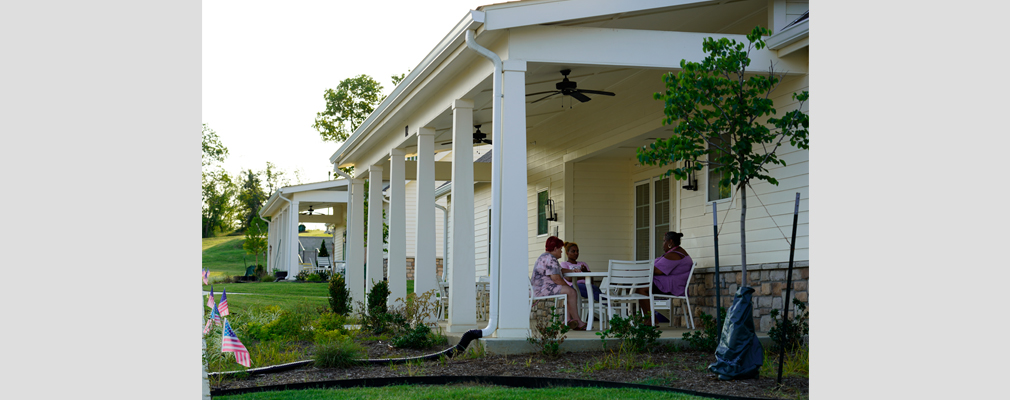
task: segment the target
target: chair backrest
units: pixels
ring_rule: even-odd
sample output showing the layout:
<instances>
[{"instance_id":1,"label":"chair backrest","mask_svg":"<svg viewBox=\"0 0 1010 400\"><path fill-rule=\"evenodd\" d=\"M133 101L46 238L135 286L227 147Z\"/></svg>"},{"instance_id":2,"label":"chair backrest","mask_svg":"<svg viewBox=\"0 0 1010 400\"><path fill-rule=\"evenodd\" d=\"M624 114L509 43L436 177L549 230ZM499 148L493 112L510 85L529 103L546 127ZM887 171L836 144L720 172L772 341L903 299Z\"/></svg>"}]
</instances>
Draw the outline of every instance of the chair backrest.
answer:
<instances>
[{"instance_id":1,"label":"chair backrest","mask_svg":"<svg viewBox=\"0 0 1010 400\"><path fill-rule=\"evenodd\" d=\"M331 266L330 258L327 256L321 256L317 258L317 265L320 267L327 267Z\"/></svg>"},{"instance_id":2,"label":"chair backrest","mask_svg":"<svg viewBox=\"0 0 1010 400\"><path fill-rule=\"evenodd\" d=\"M608 272L608 282L611 293L619 290L623 293L629 293L639 288L649 288L651 294L653 271L653 260L648 260L636 261L610 260Z\"/></svg>"},{"instance_id":3,"label":"chair backrest","mask_svg":"<svg viewBox=\"0 0 1010 400\"><path fill-rule=\"evenodd\" d=\"M697 261L693 261L692 267L685 284L685 296L690 286L691 279L695 270L698 266L698 262Z\"/></svg>"}]
</instances>

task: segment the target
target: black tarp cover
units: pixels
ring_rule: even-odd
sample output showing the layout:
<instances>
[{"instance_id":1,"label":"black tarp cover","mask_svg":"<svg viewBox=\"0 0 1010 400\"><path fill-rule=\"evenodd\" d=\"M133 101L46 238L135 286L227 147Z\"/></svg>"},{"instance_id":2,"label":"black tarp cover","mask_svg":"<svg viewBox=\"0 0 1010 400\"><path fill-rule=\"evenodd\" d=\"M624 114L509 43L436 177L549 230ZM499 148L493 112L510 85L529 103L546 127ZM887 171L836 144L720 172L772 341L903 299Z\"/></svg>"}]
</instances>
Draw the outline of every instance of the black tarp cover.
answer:
<instances>
[{"instance_id":1,"label":"black tarp cover","mask_svg":"<svg viewBox=\"0 0 1010 400\"><path fill-rule=\"evenodd\" d=\"M753 320L752 294L755 290L750 287L742 287L736 292L733 303L727 313L726 319L723 324L721 337L715 353L717 361L709 366L708 370L719 375L720 380L756 378L763 361L763 348L756 335Z\"/></svg>"}]
</instances>

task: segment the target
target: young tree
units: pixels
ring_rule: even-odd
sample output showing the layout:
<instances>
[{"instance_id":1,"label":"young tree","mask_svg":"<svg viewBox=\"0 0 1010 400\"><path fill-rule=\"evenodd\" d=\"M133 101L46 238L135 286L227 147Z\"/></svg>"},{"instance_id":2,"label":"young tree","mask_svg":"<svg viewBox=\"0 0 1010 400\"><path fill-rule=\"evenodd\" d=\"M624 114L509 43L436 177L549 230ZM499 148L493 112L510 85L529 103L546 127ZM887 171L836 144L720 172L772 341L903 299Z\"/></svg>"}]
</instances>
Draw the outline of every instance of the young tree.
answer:
<instances>
[{"instance_id":1,"label":"young tree","mask_svg":"<svg viewBox=\"0 0 1010 400\"><path fill-rule=\"evenodd\" d=\"M762 50L766 46L761 37L772 33L767 28L757 27L747 36L749 44L738 43L734 40L705 38L702 47L708 55L701 63L681 61L681 71L676 74L668 73L663 76L667 91L653 96L665 102L663 125L674 125L674 135L668 139L658 139L647 147L637 149L638 160L644 164L661 166L686 161L682 166L666 171L666 176L672 175L683 181L691 171L700 171L705 165L722 178L718 185L725 188L736 185L741 195L740 233L743 285L747 287L746 236L746 188L751 180L764 180L774 185L778 184L777 180L767 174L766 166L787 164L776 156L776 151L786 140L797 149L808 149L808 115L802 111L809 92L794 93L792 97L800 103L797 109L785 113L781 118L769 117L777 113L770 96L781 80L771 67L766 74L748 74L751 50Z\"/></svg>"},{"instance_id":2,"label":"young tree","mask_svg":"<svg viewBox=\"0 0 1010 400\"><path fill-rule=\"evenodd\" d=\"M245 239L243 243L243 248L246 252L254 257L255 261L255 265L264 265L266 264L267 239L268 227L267 223L260 218L256 217L245 230ZM264 255L264 263L260 264L259 259L259 255Z\"/></svg>"},{"instance_id":3,"label":"young tree","mask_svg":"<svg viewBox=\"0 0 1010 400\"><path fill-rule=\"evenodd\" d=\"M350 135L367 117L382 100L382 85L366 74L342 80L335 89L326 89L323 96L326 101L326 110L318 113L313 126L320 134L323 141L344 142Z\"/></svg>"}]
</instances>

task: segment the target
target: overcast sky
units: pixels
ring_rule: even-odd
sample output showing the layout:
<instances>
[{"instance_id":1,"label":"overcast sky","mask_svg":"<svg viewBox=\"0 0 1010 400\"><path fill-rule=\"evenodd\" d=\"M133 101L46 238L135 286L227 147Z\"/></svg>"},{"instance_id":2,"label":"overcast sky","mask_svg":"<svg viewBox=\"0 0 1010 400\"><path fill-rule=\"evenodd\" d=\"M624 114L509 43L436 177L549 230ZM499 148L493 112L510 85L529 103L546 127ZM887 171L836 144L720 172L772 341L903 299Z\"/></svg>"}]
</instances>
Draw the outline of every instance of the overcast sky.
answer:
<instances>
[{"instance_id":1,"label":"overcast sky","mask_svg":"<svg viewBox=\"0 0 1010 400\"><path fill-rule=\"evenodd\" d=\"M496 2L485 0L388 1L361 2L312 0L285 2L217 0L202 2L202 122L217 132L230 154L224 165L229 174L245 169L263 170L268 160L281 168L295 184L294 171L300 169L303 183L326 180L332 168L327 159L338 149L339 144L323 141L312 126L316 113L325 109L324 89L336 87L341 80L363 74L370 75L383 85L385 95L393 90L391 76L412 70L443 37L472 9Z\"/></svg>"}]
</instances>

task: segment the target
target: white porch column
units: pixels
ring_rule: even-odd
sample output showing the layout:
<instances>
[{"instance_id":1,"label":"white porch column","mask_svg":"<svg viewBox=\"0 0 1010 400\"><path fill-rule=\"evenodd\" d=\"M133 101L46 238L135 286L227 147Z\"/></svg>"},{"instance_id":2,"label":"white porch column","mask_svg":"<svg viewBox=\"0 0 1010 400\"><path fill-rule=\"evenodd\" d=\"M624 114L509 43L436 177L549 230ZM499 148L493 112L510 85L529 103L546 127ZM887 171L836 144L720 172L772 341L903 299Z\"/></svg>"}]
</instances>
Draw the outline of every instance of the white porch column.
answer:
<instances>
[{"instance_id":1,"label":"white porch column","mask_svg":"<svg viewBox=\"0 0 1010 400\"><path fill-rule=\"evenodd\" d=\"M431 128L420 128L418 132L417 145L418 143L416 209L416 247L414 279L414 292L419 295L431 290L436 290L436 241L434 188L435 190L434 169L434 139L435 131Z\"/></svg>"},{"instance_id":2,"label":"white porch column","mask_svg":"<svg viewBox=\"0 0 1010 400\"><path fill-rule=\"evenodd\" d=\"M290 219L289 228L291 233L288 236L293 239L286 245L289 250L286 263L288 266L288 278L293 279L299 272L300 267L298 261L299 250L298 227L299 223L298 218L299 201L293 199L294 195L291 195L292 198L290 202L288 215Z\"/></svg>"},{"instance_id":3,"label":"white porch column","mask_svg":"<svg viewBox=\"0 0 1010 400\"><path fill-rule=\"evenodd\" d=\"M530 327L530 311L527 306L530 265L529 246L529 229L527 187L525 78L526 62L521 60L504 60L503 65L502 137L501 154L493 154L494 161L502 161L501 180L501 212L499 300L499 323L496 335L501 338L526 338Z\"/></svg>"},{"instance_id":4,"label":"white porch column","mask_svg":"<svg viewBox=\"0 0 1010 400\"><path fill-rule=\"evenodd\" d=\"M391 305L398 298L406 299L406 232L405 163L405 153L402 149L390 149L390 190L389 221L388 272L389 288L391 292L388 304Z\"/></svg>"},{"instance_id":5,"label":"white porch column","mask_svg":"<svg viewBox=\"0 0 1010 400\"><path fill-rule=\"evenodd\" d=\"M451 208L452 216L452 252L449 258L449 307L447 332L464 332L476 328L475 279L474 201L473 152L472 134L473 126L473 100L459 99L453 102L453 127L452 198Z\"/></svg>"},{"instance_id":6,"label":"white porch column","mask_svg":"<svg viewBox=\"0 0 1010 400\"><path fill-rule=\"evenodd\" d=\"M364 249L364 180L354 179L350 181L351 191L351 197L348 207L347 244L345 281L351 294L352 302L358 301L365 302Z\"/></svg>"},{"instance_id":7,"label":"white porch column","mask_svg":"<svg viewBox=\"0 0 1010 400\"><path fill-rule=\"evenodd\" d=\"M369 173L369 198L368 202L369 208L368 215L367 258L366 262L367 268L365 283L366 292L370 292L373 285L383 280L383 240L382 235L383 225L382 212L383 208L382 191L383 184L382 179L382 167L373 165L368 167Z\"/></svg>"}]
</instances>

